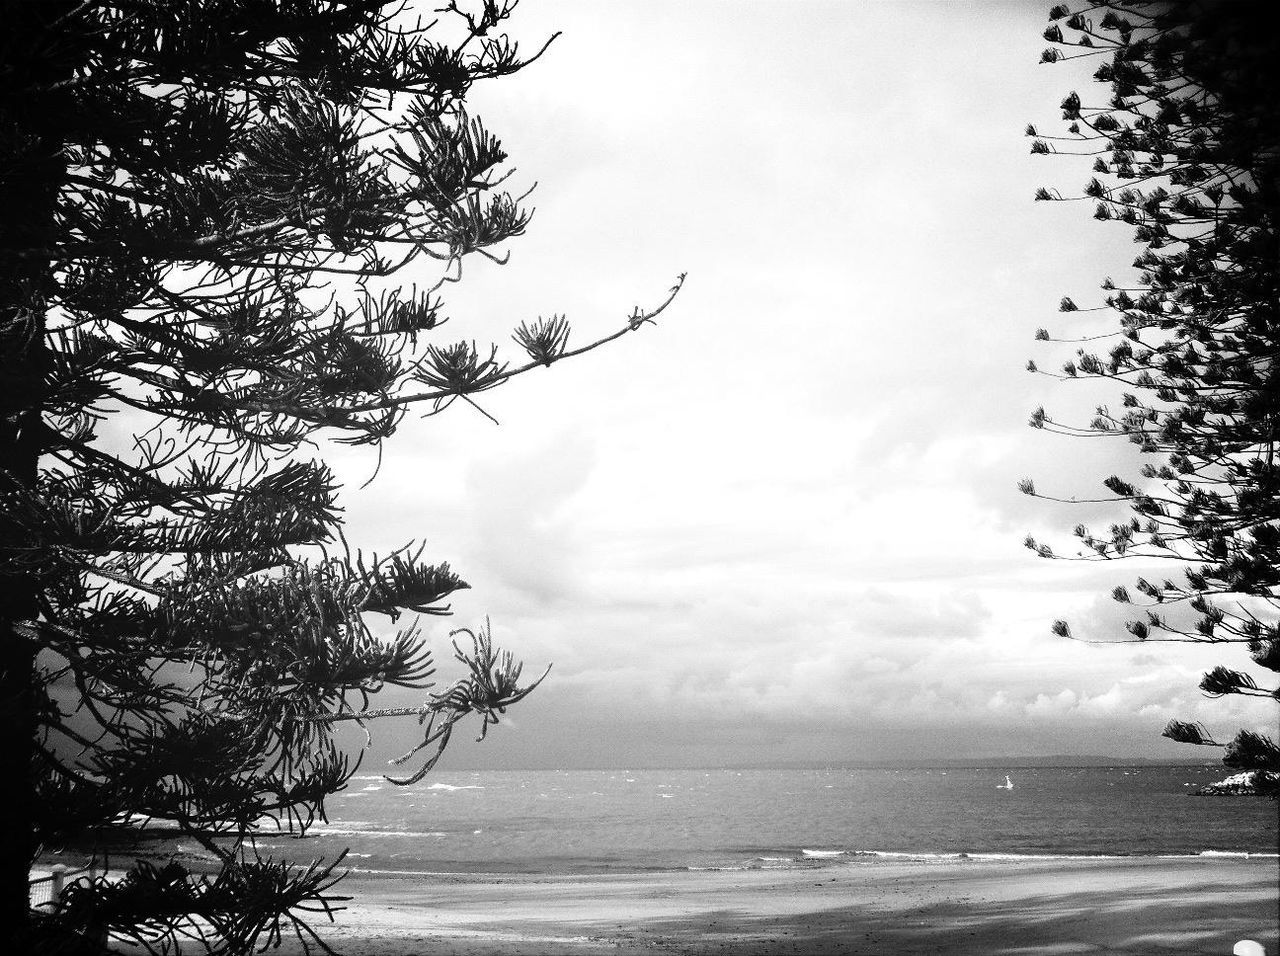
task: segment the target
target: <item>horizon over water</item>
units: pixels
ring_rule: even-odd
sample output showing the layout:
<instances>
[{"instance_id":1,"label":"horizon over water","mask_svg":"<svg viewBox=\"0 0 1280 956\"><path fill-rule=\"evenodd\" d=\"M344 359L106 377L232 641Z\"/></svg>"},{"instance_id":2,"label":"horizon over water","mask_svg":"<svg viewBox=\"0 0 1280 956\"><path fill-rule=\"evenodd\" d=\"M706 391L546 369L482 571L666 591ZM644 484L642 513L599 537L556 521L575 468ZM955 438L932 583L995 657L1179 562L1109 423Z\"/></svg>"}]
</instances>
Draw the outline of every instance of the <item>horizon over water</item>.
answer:
<instances>
[{"instance_id":1,"label":"horizon over water","mask_svg":"<svg viewBox=\"0 0 1280 956\"><path fill-rule=\"evenodd\" d=\"M1222 766L1146 764L1110 767L1015 767L748 769L525 770L441 772L412 787L399 787L374 774L360 775L328 802L329 820L301 839L264 832L257 843L265 852L298 860L311 857L333 858L349 847L346 866L356 873L385 874L518 872L548 874L656 870L797 868L908 859L923 862L961 857L993 861L1042 857L1189 856L1277 856L1277 804L1262 797L1190 797L1191 792L1226 775ZM1004 790L1006 772L1015 786Z\"/></svg>"}]
</instances>

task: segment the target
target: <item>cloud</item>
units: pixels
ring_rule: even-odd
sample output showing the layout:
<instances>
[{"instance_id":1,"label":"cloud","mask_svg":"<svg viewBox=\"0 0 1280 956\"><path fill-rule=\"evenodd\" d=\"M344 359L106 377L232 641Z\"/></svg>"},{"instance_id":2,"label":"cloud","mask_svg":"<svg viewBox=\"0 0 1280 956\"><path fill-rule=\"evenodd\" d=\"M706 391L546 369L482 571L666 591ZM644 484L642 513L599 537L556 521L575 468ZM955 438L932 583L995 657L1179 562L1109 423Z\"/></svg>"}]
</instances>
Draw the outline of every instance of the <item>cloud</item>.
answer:
<instances>
[{"instance_id":1,"label":"cloud","mask_svg":"<svg viewBox=\"0 0 1280 956\"><path fill-rule=\"evenodd\" d=\"M1019 134L1026 120L1054 116L1064 77L1036 70L1043 11L1009 6L999 25L944 5L848 4L824 9L822 29L780 7L744 6L728 19L711 5L558 3L518 17L531 36L565 29L548 56L518 76L478 88L475 106L538 188L539 213L504 267L470 263L462 282L448 285L449 333L501 342L519 320L566 312L576 344L620 328L634 305L655 302L679 271L689 271L687 287L656 326L480 397L500 429L465 407L401 430L372 489L347 495L352 536L383 545L425 531L432 554L451 561L475 588L454 600L461 624L492 616L495 636L536 666L555 661L552 679L521 708L520 745L495 751L506 759L607 761L628 748L656 760L937 751L1089 752L1092 743L1133 753L1172 752L1156 735L1168 715L1247 722L1260 710L1199 697L1198 675L1223 655L1185 647L1120 648L1055 638L1048 625L1064 617L1082 640L1113 640L1136 611L1107 597L1144 566L1039 561L1020 544L1027 530L1070 555L1074 523L1107 524L1125 513L1117 505L1059 505L1020 496L1015 482L1030 475L1042 491L1093 498L1103 476L1135 472L1138 460L1124 443L1073 441L1027 428L1026 417L1041 403L1065 420L1086 421L1111 391L1026 374L1028 356L1050 369L1058 360L1032 338L1037 325L1074 335L1098 314L1057 315L1058 297L1071 293L1083 306L1103 275L1122 277L1132 254L1129 233L1096 225L1071 204L1033 204L1031 194L1045 179L1087 177L1087 164L1034 165ZM909 33L913 42L868 47L861 39Z\"/></svg>"},{"instance_id":2,"label":"cloud","mask_svg":"<svg viewBox=\"0 0 1280 956\"><path fill-rule=\"evenodd\" d=\"M573 523L572 502L588 481L597 459L593 440L566 430L515 452L477 458L468 467L463 497L477 504L468 510L472 520L464 559L488 586L518 591L533 601L544 604L573 600L579 589L584 544Z\"/></svg>"}]
</instances>

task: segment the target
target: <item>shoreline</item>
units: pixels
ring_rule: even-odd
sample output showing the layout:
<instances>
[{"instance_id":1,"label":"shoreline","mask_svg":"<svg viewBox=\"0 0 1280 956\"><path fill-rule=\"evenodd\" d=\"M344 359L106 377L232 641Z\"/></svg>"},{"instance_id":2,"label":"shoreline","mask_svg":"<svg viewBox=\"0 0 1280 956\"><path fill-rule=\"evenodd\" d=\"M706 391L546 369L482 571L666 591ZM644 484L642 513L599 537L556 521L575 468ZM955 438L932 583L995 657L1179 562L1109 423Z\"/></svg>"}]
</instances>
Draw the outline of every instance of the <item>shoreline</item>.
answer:
<instances>
[{"instance_id":1,"label":"shoreline","mask_svg":"<svg viewBox=\"0 0 1280 956\"><path fill-rule=\"evenodd\" d=\"M1257 939L1273 954L1279 951L1277 859L1228 857L1177 858L1130 857L1083 860L962 860L849 862L821 868L642 872L607 874L438 874L427 877L351 874L335 891L353 898L330 924L320 913L311 926L343 956L502 956L699 954L901 954L1034 953L1229 954L1238 939ZM278 952L295 956L302 947L287 941Z\"/></svg>"}]
</instances>

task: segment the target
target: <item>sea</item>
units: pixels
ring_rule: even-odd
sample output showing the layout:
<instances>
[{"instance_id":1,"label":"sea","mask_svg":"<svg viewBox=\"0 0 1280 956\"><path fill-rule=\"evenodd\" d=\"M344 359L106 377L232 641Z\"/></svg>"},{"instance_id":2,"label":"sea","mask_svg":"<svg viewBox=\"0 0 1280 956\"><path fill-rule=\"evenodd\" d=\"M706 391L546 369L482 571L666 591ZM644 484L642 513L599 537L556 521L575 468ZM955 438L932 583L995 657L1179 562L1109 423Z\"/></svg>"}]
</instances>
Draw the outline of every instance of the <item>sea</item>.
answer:
<instances>
[{"instance_id":1,"label":"sea","mask_svg":"<svg viewBox=\"0 0 1280 956\"><path fill-rule=\"evenodd\" d=\"M328 818L300 838L265 831L257 842L263 854L295 860L333 859L346 849L345 867L357 874L521 873L560 874L673 870L807 868L887 861L995 860L1130 857L1278 856L1278 804L1264 797L1192 797L1193 791L1227 775L1221 767L1187 766L1041 768L675 769L442 772L406 788L375 775L358 776L328 802Z\"/></svg>"}]
</instances>

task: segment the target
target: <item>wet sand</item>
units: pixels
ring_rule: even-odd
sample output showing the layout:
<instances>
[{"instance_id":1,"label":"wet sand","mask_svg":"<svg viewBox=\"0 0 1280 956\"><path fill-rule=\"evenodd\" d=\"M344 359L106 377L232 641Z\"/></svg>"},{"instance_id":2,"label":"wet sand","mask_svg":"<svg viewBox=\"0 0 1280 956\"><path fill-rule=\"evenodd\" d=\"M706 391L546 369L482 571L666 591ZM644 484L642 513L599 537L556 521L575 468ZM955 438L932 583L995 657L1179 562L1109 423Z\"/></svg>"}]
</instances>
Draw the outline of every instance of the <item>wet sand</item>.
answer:
<instances>
[{"instance_id":1,"label":"wet sand","mask_svg":"<svg viewBox=\"0 0 1280 956\"><path fill-rule=\"evenodd\" d=\"M321 916L314 925L328 943L345 956L529 956L662 953L761 956L768 954L1099 954L1230 954L1236 941L1249 938L1262 942L1271 956L1280 952L1280 867L1275 859L1145 859L1080 861L963 861L853 864L804 870L656 873L577 876L492 875L389 877L350 876L340 887L355 898L329 925ZM301 951L295 940L279 950L290 955Z\"/></svg>"}]
</instances>

